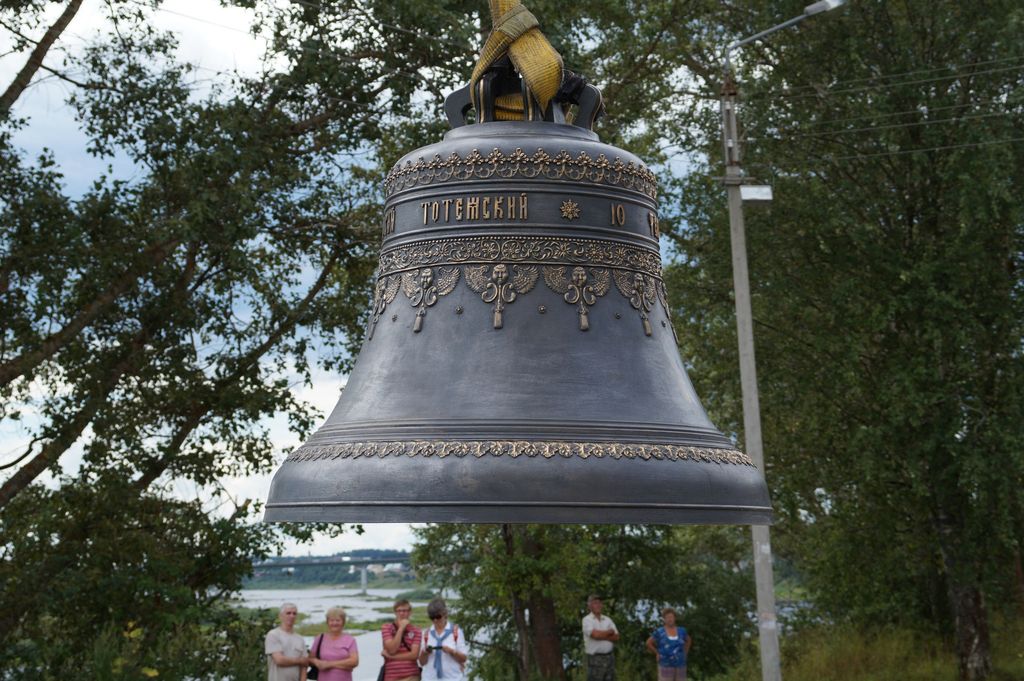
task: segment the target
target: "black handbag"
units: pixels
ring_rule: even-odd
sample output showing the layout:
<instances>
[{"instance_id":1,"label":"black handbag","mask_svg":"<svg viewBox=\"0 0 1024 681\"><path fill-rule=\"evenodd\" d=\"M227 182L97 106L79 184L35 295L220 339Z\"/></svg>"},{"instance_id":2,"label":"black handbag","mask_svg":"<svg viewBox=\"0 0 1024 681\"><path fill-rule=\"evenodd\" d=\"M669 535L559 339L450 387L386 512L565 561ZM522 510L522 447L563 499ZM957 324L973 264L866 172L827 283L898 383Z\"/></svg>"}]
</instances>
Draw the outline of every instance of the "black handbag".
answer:
<instances>
[{"instance_id":1,"label":"black handbag","mask_svg":"<svg viewBox=\"0 0 1024 681\"><path fill-rule=\"evenodd\" d=\"M316 666L311 664L306 675L307 680L314 680L318 679L319 670ZM317 639L314 657L319 658L320 656L320 649L322 642L323 634L320 634Z\"/></svg>"}]
</instances>

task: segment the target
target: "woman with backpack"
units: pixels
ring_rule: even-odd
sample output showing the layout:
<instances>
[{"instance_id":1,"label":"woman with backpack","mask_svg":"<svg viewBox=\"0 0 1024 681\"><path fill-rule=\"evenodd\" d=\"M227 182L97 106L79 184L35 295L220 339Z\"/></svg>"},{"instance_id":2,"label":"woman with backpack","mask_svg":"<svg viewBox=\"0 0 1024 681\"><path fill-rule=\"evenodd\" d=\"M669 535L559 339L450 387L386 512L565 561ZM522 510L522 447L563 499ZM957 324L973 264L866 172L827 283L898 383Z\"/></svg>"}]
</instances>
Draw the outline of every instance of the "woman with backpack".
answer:
<instances>
[{"instance_id":1,"label":"woman with backpack","mask_svg":"<svg viewBox=\"0 0 1024 681\"><path fill-rule=\"evenodd\" d=\"M435 598L427 605L427 613L433 624L424 631L419 657L419 662L422 667L422 681L463 681L466 661L468 657L464 634L457 626L448 621L448 609L443 599Z\"/></svg>"}]
</instances>

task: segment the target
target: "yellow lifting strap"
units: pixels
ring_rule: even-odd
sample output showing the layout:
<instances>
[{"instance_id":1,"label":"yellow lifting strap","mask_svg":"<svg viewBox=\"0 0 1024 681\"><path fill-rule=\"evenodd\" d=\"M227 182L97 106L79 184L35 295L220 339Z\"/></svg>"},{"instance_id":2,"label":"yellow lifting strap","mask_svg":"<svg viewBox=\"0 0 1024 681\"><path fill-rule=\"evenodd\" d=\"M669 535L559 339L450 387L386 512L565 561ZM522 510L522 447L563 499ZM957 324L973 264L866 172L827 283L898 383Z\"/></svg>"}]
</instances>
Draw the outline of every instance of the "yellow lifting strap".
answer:
<instances>
[{"instance_id":1,"label":"yellow lifting strap","mask_svg":"<svg viewBox=\"0 0 1024 681\"><path fill-rule=\"evenodd\" d=\"M544 111L561 86L563 65L561 57L554 49L539 29L536 17L518 0L489 0L489 4L493 27L485 43L470 79L470 93L475 108L480 111L478 92L480 79L491 65L507 53L512 63ZM500 120L520 120L525 118L521 95L511 94L496 98L495 115Z\"/></svg>"}]
</instances>

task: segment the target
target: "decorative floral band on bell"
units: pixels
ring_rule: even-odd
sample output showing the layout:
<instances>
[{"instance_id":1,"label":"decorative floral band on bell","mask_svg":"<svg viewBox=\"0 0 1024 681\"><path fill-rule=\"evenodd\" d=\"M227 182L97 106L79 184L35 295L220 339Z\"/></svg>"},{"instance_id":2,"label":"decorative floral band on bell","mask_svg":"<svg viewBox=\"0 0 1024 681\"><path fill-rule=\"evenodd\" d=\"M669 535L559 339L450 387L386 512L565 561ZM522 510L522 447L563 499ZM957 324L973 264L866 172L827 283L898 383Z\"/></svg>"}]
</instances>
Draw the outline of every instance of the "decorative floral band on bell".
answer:
<instances>
[{"instance_id":1,"label":"decorative floral band on bell","mask_svg":"<svg viewBox=\"0 0 1024 681\"><path fill-rule=\"evenodd\" d=\"M582 150L575 156L564 149L553 155L540 148L529 156L519 147L508 155L496 148L485 157L475 148L464 158L453 151L446 159L437 154L429 162L421 158L394 166L384 181L384 193L387 198L399 190L451 181L464 181L478 179L502 179L535 178L609 185L639 192L651 198L657 197L657 178L646 166L616 157L613 162L601 153L595 158Z\"/></svg>"},{"instance_id":2,"label":"decorative floral band on bell","mask_svg":"<svg viewBox=\"0 0 1024 681\"><path fill-rule=\"evenodd\" d=\"M653 336L653 328L648 317L656 298L660 300L669 323L672 316L668 304L663 281L636 271L613 269L574 267L568 275L566 266L544 266L498 263L463 266L464 280L469 288L480 295L482 301L493 306L493 329L501 329L504 325L504 312L507 306L534 289L542 270L545 283L552 290L562 295L565 302L577 306L580 331L590 330L589 308L609 291L611 279L622 295L638 313L646 336ZM398 274L379 276L375 284L372 311L367 330L367 341L372 340L377 326L388 305L394 301L400 288L404 290L413 307L417 308L413 332L420 333L427 308L436 304L440 298L453 292L461 276L459 267L424 268L417 270L408 270Z\"/></svg>"},{"instance_id":3,"label":"decorative floral band on bell","mask_svg":"<svg viewBox=\"0 0 1024 681\"><path fill-rule=\"evenodd\" d=\"M752 458L738 450L663 444L599 442L592 443L556 441L489 441L398 441L341 443L324 445L308 444L297 449L287 457L286 462L300 462L327 459L374 458L412 456L444 458L448 456L464 457L469 455L479 458L490 456L561 458L598 458L687 461L707 463L754 466Z\"/></svg>"},{"instance_id":4,"label":"decorative floral band on bell","mask_svg":"<svg viewBox=\"0 0 1024 681\"><path fill-rule=\"evenodd\" d=\"M419 240L386 249L381 253L379 269L380 275L389 275L409 269L441 265L497 263L502 262L529 264L576 265L637 270L660 280L662 273L660 254L657 250L609 240L551 236L511 236L482 236Z\"/></svg>"}]
</instances>

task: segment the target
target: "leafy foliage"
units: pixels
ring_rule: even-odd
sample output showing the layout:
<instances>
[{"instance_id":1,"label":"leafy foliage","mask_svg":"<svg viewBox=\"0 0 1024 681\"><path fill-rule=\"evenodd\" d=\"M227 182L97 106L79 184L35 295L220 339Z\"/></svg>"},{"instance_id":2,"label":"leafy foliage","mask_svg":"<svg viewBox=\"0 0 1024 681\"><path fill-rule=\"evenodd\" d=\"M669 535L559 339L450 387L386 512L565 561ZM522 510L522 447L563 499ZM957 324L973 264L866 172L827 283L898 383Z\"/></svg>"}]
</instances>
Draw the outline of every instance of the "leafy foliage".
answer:
<instances>
[{"instance_id":1,"label":"leafy foliage","mask_svg":"<svg viewBox=\"0 0 1024 681\"><path fill-rule=\"evenodd\" d=\"M258 638L269 628L265 620L252 620L223 605L224 594L237 590L254 557L263 557L280 547L260 526L237 521L245 516L244 508L227 517L214 517L198 502L176 501L152 494L138 495L126 486L105 482L101 487L69 483L56 492L33 487L17 498L0 525L0 598L6 607L4 627L18 623L16 633L0 651L0 669L40 678L141 678L143 668L157 669L164 678L224 678L218 672L236 678L255 678L253 670L266 674Z\"/></svg>"},{"instance_id":2,"label":"leafy foliage","mask_svg":"<svg viewBox=\"0 0 1024 681\"><path fill-rule=\"evenodd\" d=\"M377 245L376 187L390 150L378 143L391 120L409 115L426 86L440 89L465 66L464 60L438 60L427 34L405 33L381 50L383 23L366 8L255 5L255 31L267 39L263 70L253 75L225 72L209 84L177 56L175 37L158 29L144 3L111 0L103 28L80 49L65 51L64 71L35 60L35 41L24 37L27 70L43 68L72 86L69 100L94 156L131 164L127 176L109 170L80 193L71 193L51 153L32 159L14 144L18 129L38 123L18 118L17 105L0 113L0 420L20 423L31 442L21 454L0 463L8 473L0 482L0 605L0 648L12 651L2 664L58 676L69 661L36 649L70 639L101 648L129 631L142 633L152 669L171 669L170 651L155 633L180 631L184 641L210 626L226 637L236 624L220 619L219 600L240 586L252 563L279 547L283 532L300 539L344 528L255 524L261 508L224 488L226 478L270 471L280 455L269 438L268 419L283 413L295 434L307 435L319 415L295 397L294 382L309 384L314 366L344 371L360 341ZM44 24L45 2L0 5L6 30L59 33L64 27ZM213 672L225 659L202 646L187 677ZM464 40L457 27L438 26L436 33ZM137 678L135 662L116 673ZM435 60L429 81L419 72ZM4 103L24 92L9 88Z\"/></svg>"},{"instance_id":3,"label":"leafy foliage","mask_svg":"<svg viewBox=\"0 0 1024 681\"><path fill-rule=\"evenodd\" d=\"M1024 164L1024 146L1012 142L1021 132L1020 42L1012 38L1024 18L1018 3L864 2L743 51L738 63L744 98L740 115L748 142L745 164L756 177L774 183L776 200L770 211L747 211L753 299L769 479L780 523L779 545L798 565L819 605L834 616L869 622L923 623L955 637L964 679L985 677L986 605L1008 604L1024 529L1022 486L1024 476L1021 264L1023 203L1010 186ZM671 296L678 306L684 355L693 360L695 384L721 425L740 431L735 365L729 238L722 191L710 180L720 154L713 111L686 133L706 139L707 161L679 183L681 227L674 235L680 258L670 274ZM788 16L789 3L758 2L743 19L722 17L740 36Z\"/></svg>"},{"instance_id":4,"label":"leafy foliage","mask_svg":"<svg viewBox=\"0 0 1024 681\"><path fill-rule=\"evenodd\" d=\"M670 604L678 609L681 622L695 638L688 671L695 679L724 670L735 660L741 640L751 634L752 578L745 559L750 545L743 531L735 528L696 528L585 526L493 526L431 525L419 531L413 561L420 574L459 594L459 606L452 618L467 630L470 642L485 649L474 672L481 679L553 678L542 673L536 639L542 635L555 637L559 665L582 670L581 619L586 612L585 595L598 592L605 599L605 613L615 621L622 636L616 647L619 670L627 679L632 672L649 674L654 663L643 647L648 636L660 623L660 608ZM527 664L520 663L522 634L515 625L517 603L529 609ZM555 617L553 631L542 630L541 611L550 606Z\"/></svg>"},{"instance_id":5,"label":"leafy foliage","mask_svg":"<svg viewBox=\"0 0 1024 681\"><path fill-rule=\"evenodd\" d=\"M34 35L46 30L65 63L26 58L25 69L45 72L64 83L92 155L132 164L128 176L109 170L82 192L71 193L52 153L31 159L12 142L18 129L39 123L18 118L18 87L6 91L0 141L0 419L22 422L31 444L5 466L9 476L0 483L0 531L6 539L0 568L13 577L1 591L0 641L13 645L44 639L64 605L50 593L89 591L99 578L138 580L161 608L82 601L94 630L108 637L208 616L214 606L210 594L229 592L278 536L268 527L246 525L259 510L222 488L224 478L269 470L277 457L265 424L272 415L287 414L293 432L305 435L318 417L290 390L294 381L310 382L314 365L344 371L359 344L376 252L379 176L398 156L441 133L440 94L465 82L486 14L479 2L275 3L237 0L254 11L253 31L268 44L259 74L221 73L210 80L177 57L175 37L159 30L142 2L110 0L104 25L82 50L63 49L60 24L45 24L46 2L4 2L0 11L23 54L36 51ZM596 80L616 101L605 123L605 136L657 161L662 108L648 106L647 87L677 69L671 56L687 53L688 32L704 3L602 3L586 8L544 2L534 8L569 65ZM221 562L210 575L201 544L216 538ZM191 545L152 516L164 504L168 520L191 532ZM182 501L175 492L185 486L200 488L207 503ZM286 528L295 536L311 536L312 526ZM206 575L192 584L177 577L192 573ZM125 541L119 550L114 531L123 525ZM630 50L609 49L629 37Z\"/></svg>"}]
</instances>

